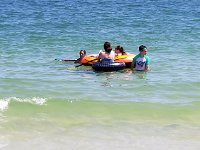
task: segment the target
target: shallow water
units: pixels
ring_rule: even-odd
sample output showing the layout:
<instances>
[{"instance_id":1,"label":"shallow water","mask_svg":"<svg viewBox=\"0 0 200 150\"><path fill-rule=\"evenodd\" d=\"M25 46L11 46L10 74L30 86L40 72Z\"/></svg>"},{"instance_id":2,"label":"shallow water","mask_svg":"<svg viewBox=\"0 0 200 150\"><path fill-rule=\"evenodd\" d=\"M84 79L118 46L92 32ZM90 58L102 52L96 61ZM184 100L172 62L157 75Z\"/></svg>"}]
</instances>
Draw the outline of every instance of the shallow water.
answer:
<instances>
[{"instance_id":1,"label":"shallow water","mask_svg":"<svg viewBox=\"0 0 200 150\"><path fill-rule=\"evenodd\" d=\"M200 31L199 26L199 5L198 0L169 2L164 0L160 2L154 0L142 1L120 0L116 2L111 0L98 2L94 0L80 1L65 1L61 0L55 1L44 0L26 1L15 0L7 1L3 0L0 5L0 71L0 149L4 150L11 149L76 149L139 149L143 150L168 149L191 149L196 150L200 148L199 135L200 124L199 119L200 82L198 52ZM73 59L77 58L80 49L86 49L88 54L99 52L105 41L111 41L113 48L120 43L128 52L138 54L138 45L145 44L148 48L148 54L151 60L151 71L147 73L130 73L130 69L114 72L97 73L89 67L83 66L76 68L74 63L68 63L54 60L64 58Z\"/></svg>"}]
</instances>

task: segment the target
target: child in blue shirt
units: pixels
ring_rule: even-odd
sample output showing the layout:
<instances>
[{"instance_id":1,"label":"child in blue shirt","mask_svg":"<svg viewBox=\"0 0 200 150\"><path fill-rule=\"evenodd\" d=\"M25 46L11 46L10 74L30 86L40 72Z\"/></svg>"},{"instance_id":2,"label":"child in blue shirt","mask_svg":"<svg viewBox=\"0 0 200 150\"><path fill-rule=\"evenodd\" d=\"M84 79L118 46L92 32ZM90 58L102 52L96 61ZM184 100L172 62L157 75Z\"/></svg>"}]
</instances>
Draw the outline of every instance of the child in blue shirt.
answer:
<instances>
[{"instance_id":1,"label":"child in blue shirt","mask_svg":"<svg viewBox=\"0 0 200 150\"><path fill-rule=\"evenodd\" d=\"M149 63L150 65L150 60L148 56L146 55L147 53L147 47L143 45L139 46L139 51L140 53L134 57L132 62L131 64L131 68L132 70L141 71L146 71L150 70Z\"/></svg>"}]
</instances>

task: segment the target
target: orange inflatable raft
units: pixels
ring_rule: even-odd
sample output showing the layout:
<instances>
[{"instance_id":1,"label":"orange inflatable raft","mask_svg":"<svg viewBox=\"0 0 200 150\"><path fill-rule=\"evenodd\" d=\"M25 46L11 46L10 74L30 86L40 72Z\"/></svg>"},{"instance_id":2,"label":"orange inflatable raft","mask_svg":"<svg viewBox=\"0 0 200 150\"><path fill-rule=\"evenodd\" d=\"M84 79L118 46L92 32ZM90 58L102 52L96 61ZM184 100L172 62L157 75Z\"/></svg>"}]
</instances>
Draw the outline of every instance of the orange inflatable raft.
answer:
<instances>
[{"instance_id":1,"label":"orange inflatable raft","mask_svg":"<svg viewBox=\"0 0 200 150\"><path fill-rule=\"evenodd\" d=\"M126 65L126 67L130 67L133 59L135 56L134 54L127 53L126 55L116 56L115 57L115 62L124 62ZM96 56L99 54L89 54L91 55L86 55L81 61L82 64L85 65L91 65L95 62L97 62Z\"/></svg>"}]
</instances>

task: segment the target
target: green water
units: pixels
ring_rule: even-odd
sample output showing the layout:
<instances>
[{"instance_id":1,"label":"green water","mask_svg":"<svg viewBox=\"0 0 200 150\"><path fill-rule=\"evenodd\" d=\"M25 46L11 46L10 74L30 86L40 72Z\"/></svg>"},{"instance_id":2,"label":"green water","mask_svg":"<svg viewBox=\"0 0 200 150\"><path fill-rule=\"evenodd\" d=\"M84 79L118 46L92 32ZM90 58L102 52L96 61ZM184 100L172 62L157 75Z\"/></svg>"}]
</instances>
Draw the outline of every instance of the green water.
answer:
<instances>
[{"instance_id":1,"label":"green water","mask_svg":"<svg viewBox=\"0 0 200 150\"><path fill-rule=\"evenodd\" d=\"M19 149L31 147L33 149L43 148L46 149L54 149L58 147L64 150L66 146L70 149L90 149L94 148L101 149L103 148L108 149L119 149L123 148L130 149L134 148L145 149L154 149L154 148L158 149L162 148L167 149L170 147L173 149L187 148L198 149L200 137L199 129L200 125L199 118L199 103L185 104L186 105L148 103L136 102L120 103L93 101L75 101L57 100L53 99L42 104L38 104L26 102L10 102L9 107L0 117L1 122L2 122L0 130L3 134L0 138L4 141L2 145L2 149L12 149L17 145ZM7 142L12 140L12 143ZM38 145L41 141L43 143Z\"/></svg>"},{"instance_id":2,"label":"green water","mask_svg":"<svg viewBox=\"0 0 200 150\"><path fill-rule=\"evenodd\" d=\"M3 114L9 118L22 118L26 120L45 114L47 118L53 119L57 122L68 122L73 124L73 121L78 122L84 122L91 121L91 123L96 119L100 119L102 122L124 120L125 121L136 122L134 123L141 122L145 123L148 122L165 124L169 124L171 122L179 124L194 124L199 125L199 103L195 102L191 104L181 104L183 105L175 104L160 104L154 103L132 102L114 102L108 103L110 102L86 101L73 101L69 100L67 101L63 100L59 100L50 100L42 105L33 103L25 102L10 102L9 107ZM17 114L17 116L14 115Z\"/></svg>"}]
</instances>

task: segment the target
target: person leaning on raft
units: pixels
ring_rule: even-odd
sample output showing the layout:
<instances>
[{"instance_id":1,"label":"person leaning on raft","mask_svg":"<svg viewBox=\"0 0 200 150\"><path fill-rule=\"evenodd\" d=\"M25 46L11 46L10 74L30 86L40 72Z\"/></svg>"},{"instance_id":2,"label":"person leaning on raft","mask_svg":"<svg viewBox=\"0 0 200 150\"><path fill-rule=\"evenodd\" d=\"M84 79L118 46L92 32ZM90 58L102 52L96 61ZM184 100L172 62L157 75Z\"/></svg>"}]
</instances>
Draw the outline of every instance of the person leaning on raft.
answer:
<instances>
[{"instance_id":1,"label":"person leaning on raft","mask_svg":"<svg viewBox=\"0 0 200 150\"><path fill-rule=\"evenodd\" d=\"M80 56L77 60L76 59L74 63L81 63L81 60L85 57L86 53L86 50L80 50L79 54Z\"/></svg>"},{"instance_id":2,"label":"person leaning on raft","mask_svg":"<svg viewBox=\"0 0 200 150\"><path fill-rule=\"evenodd\" d=\"M112 51L111 43L109 42L105 42L104 45L104 51L100 51L98 55L95 57L100 61L108 60L113 62L115 57L115 55L114 51Z\"/></svg>"},{"instance_id":3,"label":"person leaning on raft","mask_svg":"<svg viewBox=\"0 0 200 150\"><path fill-rule=\"evenodd\" d=\"M131 68L134 72L134 70L139 71L149 71L150 69L150 65L149 67L150 61L150 60L148 56L147 55L147 47L143 45L139 46L139 54L134 57L132 62L131 64Z\"/></svg>"},{"instance_id":4,"label":"person leaning on raft","mask_svg":"<svg viewBox=\"0 0 200 150\"><path fill-rule=\"evenodd\" d=\"M122 46L118 45L119 46L115 47L115 56L118 56L127 55L127 54Z\"/></svg>"}]
</instances>

